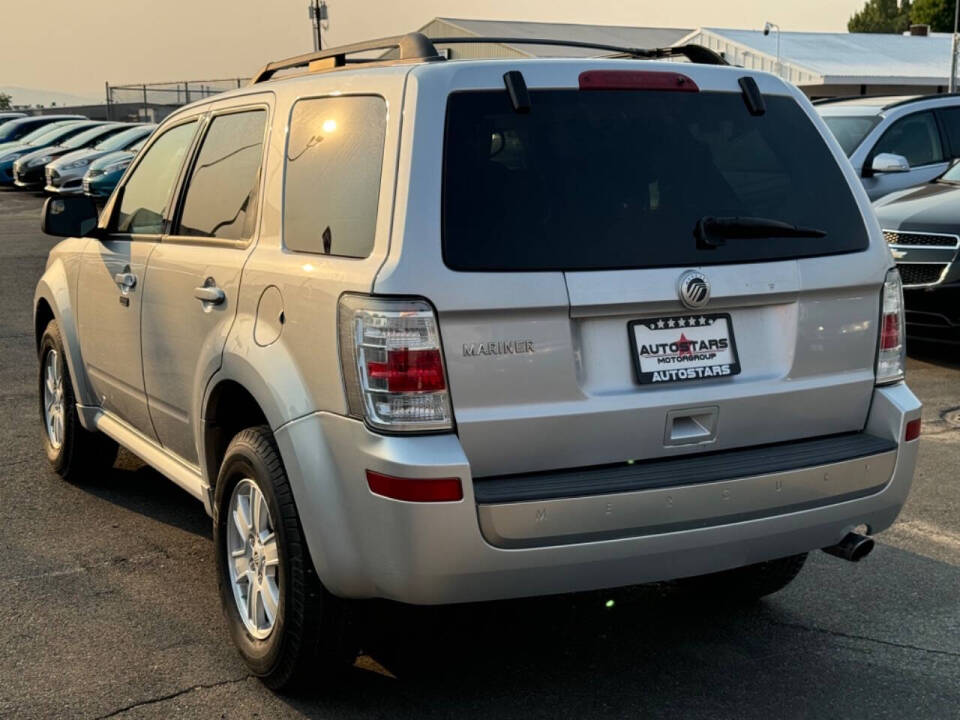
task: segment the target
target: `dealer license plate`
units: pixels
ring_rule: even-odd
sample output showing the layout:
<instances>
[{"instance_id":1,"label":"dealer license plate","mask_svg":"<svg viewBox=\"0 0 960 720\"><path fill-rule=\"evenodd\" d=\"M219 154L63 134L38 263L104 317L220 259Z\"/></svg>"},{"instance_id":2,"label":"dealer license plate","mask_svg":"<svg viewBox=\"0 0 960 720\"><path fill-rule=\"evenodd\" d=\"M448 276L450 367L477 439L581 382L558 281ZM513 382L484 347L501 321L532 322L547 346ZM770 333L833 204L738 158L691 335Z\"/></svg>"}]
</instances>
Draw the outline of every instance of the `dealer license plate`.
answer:
<instances>
[{"instance_id":1,"label":"dealer license plate","mask_svg":"<svg viewBox=\"0 0 960 720\"><path fill-rule=\"evenodd\" d=\"M653 318L631 321L628 326L637 378L641 384L658 384L727 377L739 374L740 370L730 315L726 313L714 314L694 314Z\"/></svg>"}]
</instances>

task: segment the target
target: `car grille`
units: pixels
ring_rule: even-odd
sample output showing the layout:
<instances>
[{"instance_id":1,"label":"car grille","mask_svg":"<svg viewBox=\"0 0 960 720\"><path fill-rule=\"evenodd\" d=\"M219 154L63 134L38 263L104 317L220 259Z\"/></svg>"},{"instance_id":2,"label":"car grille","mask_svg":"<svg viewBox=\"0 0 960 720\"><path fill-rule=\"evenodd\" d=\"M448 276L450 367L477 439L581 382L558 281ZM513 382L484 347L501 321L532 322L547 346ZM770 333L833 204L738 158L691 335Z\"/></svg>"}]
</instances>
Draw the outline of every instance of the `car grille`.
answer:
<instances>
[{"instance_id":1,"label":"car grille","mask_svg":"<svg viewBox=\"0 0 960 720\"><path fill-rule=\"evenodd\" d=\"M957 236L917 233L888 231L886 230L882 232L888 244L920 246L928 246L955 247L958 243Z\"/></svg>"},{"instance_id":2,"label":"car grille","mask_svg":"<svg viewBox=\"0 0 960 720\"><path fill-rule=\"evenodd\" d=\"M904 286L932 284L938 282L948 264L936 263L901 263L897 265Z\"/></svg>"}]
</instances>

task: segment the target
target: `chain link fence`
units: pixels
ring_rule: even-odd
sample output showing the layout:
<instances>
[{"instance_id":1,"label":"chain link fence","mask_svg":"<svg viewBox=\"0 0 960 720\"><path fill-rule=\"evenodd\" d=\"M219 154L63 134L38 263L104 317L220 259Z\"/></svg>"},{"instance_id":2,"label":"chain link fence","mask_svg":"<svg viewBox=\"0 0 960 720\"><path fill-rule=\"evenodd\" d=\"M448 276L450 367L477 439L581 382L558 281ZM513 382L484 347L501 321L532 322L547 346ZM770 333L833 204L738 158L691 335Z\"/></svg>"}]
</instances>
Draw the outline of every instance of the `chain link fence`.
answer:
<instances>
[{"instance_id":1,"label":"chain link fence","mask_svg":"<svg viewBox=\"0 0 960 720\"><path fill-rule=\"evenodd\" d=\"M210 96L241 87L248 83L249 78L228 78L222 79L112 85L107 82L106 87L107 115L110 120L144 120L158 122L172 112L178 107Z\"/></svg>"}]
</instances>

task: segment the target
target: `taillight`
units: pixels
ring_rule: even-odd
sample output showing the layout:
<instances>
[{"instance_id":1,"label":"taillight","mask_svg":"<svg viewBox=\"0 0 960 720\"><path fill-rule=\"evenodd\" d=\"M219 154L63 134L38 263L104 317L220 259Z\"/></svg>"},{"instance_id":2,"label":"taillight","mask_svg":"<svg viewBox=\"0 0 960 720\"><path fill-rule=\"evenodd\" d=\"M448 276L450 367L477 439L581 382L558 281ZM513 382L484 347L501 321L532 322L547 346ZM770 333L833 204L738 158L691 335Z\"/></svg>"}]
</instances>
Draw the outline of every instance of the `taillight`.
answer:
<instances>
[{"instance_id":1,"label":"taillight","mask_svg":"<svg viewBox=\"0 0 960 720\"><path fill-rule=\"evenodd\" d=\"M424 301L384 299L358 295L344 295L340 300L339 316L340 354L350 414L365 419L370 426L378 429L396 431L439 431L452 429L450 405L437 321L431 306Z\"/></svg>"},{"instance_id":2,"label":"taillight","mask_svg":"<svg viewBox=\"0 0 960 720\"><path fill-rule=\"evenodd\" d=\"M904 378L905 357L903 297L901 280L897 269L891 269L887 274L883 287L881 299L880 332L878 352L876 364L876 384L887 384L900 381Z\"/></svg>"}]
</instances>

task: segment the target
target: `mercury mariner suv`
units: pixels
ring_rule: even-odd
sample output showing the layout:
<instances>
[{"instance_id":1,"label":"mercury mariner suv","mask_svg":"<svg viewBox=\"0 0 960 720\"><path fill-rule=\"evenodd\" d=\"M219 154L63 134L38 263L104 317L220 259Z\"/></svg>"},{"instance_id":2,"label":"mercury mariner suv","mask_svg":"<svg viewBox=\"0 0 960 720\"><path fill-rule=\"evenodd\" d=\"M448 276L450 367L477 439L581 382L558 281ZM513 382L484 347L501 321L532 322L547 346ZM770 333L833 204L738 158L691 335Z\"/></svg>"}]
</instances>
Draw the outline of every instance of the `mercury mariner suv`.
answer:
<instances>
[{"instance_id":1,"label":"mercury mariner suv","mask_svg":"<svg viewBox=\"0 0 960 720\"><path fill-rule=\"evenodd\" d=\"M42 437L52 468L74 482L108 470L121 444L196 497L211 516L219 585L232 636L251 671L278 689L354 660L359 598L383 598L415 604L454 603L571 592L672 579L708 584L712 598L762 596L786 586L814 548L858 560L899 514L914 476L921 405L904 383L902 285L864 189L823 121L798 89L769 74L732 67L703 47L646 50L591 46L619 57L449 61L437 47L461 41L410 35L324 51L266 65L248 86L177 110L154 131L99 215L88 197L52 197L42 211L45 232L67 238L54 248L34 296ZM351 63L355 52L387 49L375 62ZM651 61L673 53L692 63Z\"/></svg>"}]
</instances>

